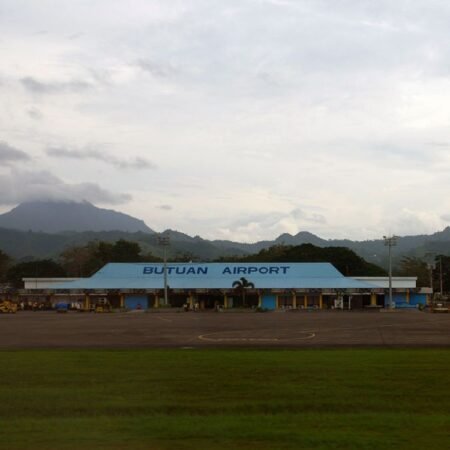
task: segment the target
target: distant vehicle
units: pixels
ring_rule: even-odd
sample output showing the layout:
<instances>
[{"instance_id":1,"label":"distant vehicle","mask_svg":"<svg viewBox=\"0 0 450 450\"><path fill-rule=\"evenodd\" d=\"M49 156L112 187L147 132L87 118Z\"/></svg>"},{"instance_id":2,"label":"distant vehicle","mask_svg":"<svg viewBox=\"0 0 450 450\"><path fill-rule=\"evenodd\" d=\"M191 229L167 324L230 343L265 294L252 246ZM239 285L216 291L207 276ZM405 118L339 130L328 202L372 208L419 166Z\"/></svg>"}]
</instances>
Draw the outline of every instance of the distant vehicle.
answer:
<instances>
[{"instance_id":1,"label":"distant vehicle","mask_svg":"<svg viewBox=\"0 0 450 450\"><path fill-rule=\"evenodd\" d=\"M450 301L447 297L440 296L440 297L434 300L431 306L431 311L437 313L448 313L450 308Z\"/></svg>"},{"instance_id":2,"label":"distant vehicle","mask_svg":"<svg viewBox=\"0 0 450 450\"><path fill-rule=\"evenodd\" d=\"M7 300L2 300L4 301L0 301L0 313L16 313L18 308L17 304L11 301Z\"/></svg>"},{"instance_id":3,"label":"distant vehicle","mask_svg":"<svg viewBox=\"0 0 450 450\"><path fill-rule=\"evenodd\" d=\"M112 311L112 308L110 302L105 298L100 298L95 305L95 309L93 310L97 313L110 312Z\"/></svg>"}]
</instances>

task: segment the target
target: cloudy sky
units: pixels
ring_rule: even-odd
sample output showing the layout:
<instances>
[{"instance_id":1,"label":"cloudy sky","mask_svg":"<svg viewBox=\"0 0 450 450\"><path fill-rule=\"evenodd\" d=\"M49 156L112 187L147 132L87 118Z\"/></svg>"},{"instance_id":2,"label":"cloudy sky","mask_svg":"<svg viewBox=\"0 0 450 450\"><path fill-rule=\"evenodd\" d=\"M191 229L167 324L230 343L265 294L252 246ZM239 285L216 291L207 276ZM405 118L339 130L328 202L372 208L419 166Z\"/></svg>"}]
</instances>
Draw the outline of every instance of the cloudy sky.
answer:
<instances>
[{"instance_id":1,"label":"cloudy sky","mask_svg":"<svg viewBox=\"0 0 450 450\"><path fill-rule=\"evenodd\" d=\"M96 0L0 0L0 213L23 201L37 199L85 200L139 217L157 231L169 228L208 238L254 241L307 230L326 238L375 239L387 233L404 234L431 233L450 225L450 2L443 0L136 0L132 1Z\"/></svg>"}]
</instances>

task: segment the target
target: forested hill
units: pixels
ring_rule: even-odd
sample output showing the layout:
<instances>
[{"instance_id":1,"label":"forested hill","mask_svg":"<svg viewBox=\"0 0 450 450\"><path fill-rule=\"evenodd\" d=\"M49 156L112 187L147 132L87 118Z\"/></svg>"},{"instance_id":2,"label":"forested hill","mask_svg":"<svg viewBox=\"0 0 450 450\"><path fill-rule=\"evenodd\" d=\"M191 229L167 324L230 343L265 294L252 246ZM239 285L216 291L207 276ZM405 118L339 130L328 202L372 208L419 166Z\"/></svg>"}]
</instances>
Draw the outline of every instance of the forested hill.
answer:
<instances>
[{"instance_id":1,"label":"forested hill","mask_svg":"<svg viewBox=\"0 0 450 450\"><path fill-rule=\"evenodd\" d=\"M262 250L275 246L297 246L305 244L312 244L320 248L333 247L343 247L348 248L367 261L386 268L388 259L387 250L382 239L367 241L335 240L325 240L309 233L303 232L293 236L285 234L272 241L262 241L252 244L227 241L209 241L198 236L192 237L186 234L171 230L167 230L171 239L171 244L168 250L169 257L173 258L180 255L190 255L190 259L195 260L211 261L220 258L240 257L256 254ZM140 232L130 233L123 231L47 233L0 228L0 249L16 260L27 260L45 258L57 258L65 249L75 246L83 245L91 241L99 241L114 242L120 239L136 242L147 252L151 252L155 255L162 255L162 250L157 244L158 233L152 233ZM450 227L441 232L429 235L399 237L393 251L394 266L399 264L404 256L426 259L435 254L450 255Z\"/></svg>"},{"instance_id":2,"label":"forested hill","mask_svg":"<svg viewBox=\"0 0 450 450\"><path fill-rule=\"evenodd\" d=\"M156 255L162 255L162 248L158 246L157 238L159 234L152 234L140 232L130 233L119 231L97 232L70 232L53 234L29 231L27 232L0 228L0 250L16 260L27 260L47 258L57 259L60 254L65 250L72 247L85 245L89 242L96 241L115 242L121 239L138 243L145 252L151 252ZM193 238L182 233L170 231L171 243L168 251L171 258L181 255L190 255L191 259L202 260L211 260L226 256L245 255L246 252L232 246L226 249L219 248L209 241L197 237Z\"/></svg>"},{"instance_id":3,"label":"forested hill","mask_svg":"<svg viewBox=\"0 0 450 450\"><path fill-rule=\"evenodd\" d=\"M82 245L94 240L112 242L122 239L139 243L143 250L158 255L162 254L162 250L157 244L158 235L141 220L116 211L99 208L87 202L63 202L41 201L20 204L7 213L0 215L0 249L16 260L47 258L56 258L67 248ZM346 239L323 239L307 231L302 231L294 235L285 233L272 240L267 240L251 243L243 243L224 240L207 240L198 236L192 237L179 231L165 230L170 234L171 244L168 250L171 258L181 255L190 255L191 259L208 261L224 257L253 255L265 249L275 246L300 246L304 244L312 244L317 247L344 247L352 250L367 261L386 268L388 263L387 251L382 238L373 240L357 241ZM398 265L404 256L426 259L433 254L450 255L450 226L442 231L429 235L404 236L397 239L397 244L393 251L394 265Z\"/></svg>"}]
</instances>

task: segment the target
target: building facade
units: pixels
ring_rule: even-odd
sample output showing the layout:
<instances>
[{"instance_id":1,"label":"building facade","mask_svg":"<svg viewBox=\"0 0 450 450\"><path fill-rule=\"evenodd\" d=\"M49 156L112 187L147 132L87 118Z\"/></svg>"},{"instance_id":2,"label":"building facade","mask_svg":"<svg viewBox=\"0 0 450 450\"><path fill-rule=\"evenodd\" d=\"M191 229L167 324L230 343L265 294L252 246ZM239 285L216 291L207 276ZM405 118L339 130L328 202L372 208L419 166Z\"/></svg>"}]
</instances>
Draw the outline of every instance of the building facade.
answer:
<instances>
[{"instance_id":1,"label":"building facade","mask_svg":"<svg viewBox=\"0 0 450 450\"><path fill-rule=\"evenodd\" d=\"M34 291L50 295L55 302L63 298L75 300L82 303L84 310L99 301L107 299L114 308L141 309L168 307L217 308L259 307L271 310L278 309L344 309L383 308L387 302L388 277L345 277L330 263L171 263L166 265L158 263L109 263L90 278L74 279L69 281L53 280L46 285L42 282L39 289L28 288L28 292ZM393 277L393 298L395 307L415 307L426 304L428 291L416 288L416 277ZM167 287L168 306L165 303L165 283ZM33 279L28 279L28 286L33 285Z\"/></svg>"}]
</instances>

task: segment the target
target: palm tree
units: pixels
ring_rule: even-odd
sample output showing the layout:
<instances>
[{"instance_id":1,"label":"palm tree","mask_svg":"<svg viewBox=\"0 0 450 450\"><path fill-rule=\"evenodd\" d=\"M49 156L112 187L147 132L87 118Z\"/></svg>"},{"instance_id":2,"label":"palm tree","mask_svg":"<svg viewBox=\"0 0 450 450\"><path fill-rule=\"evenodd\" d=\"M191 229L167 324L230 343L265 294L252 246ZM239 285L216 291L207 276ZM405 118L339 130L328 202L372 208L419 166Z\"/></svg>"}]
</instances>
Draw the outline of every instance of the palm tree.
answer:
<instances>
[{"instance_id":1,"label":"palm tree","mask_svg":"<svg viewBox=\"0 0 450 450\"><path fill-rule=\"evenodd\" d=\"M242 277L240 279L233 282L232 287L242 295L242 303L244 307L246 306L245 295L247 289L254 289L255 287L254 283L250 282L246 279L246 278Z\"/></svg>"}]
</instances>

